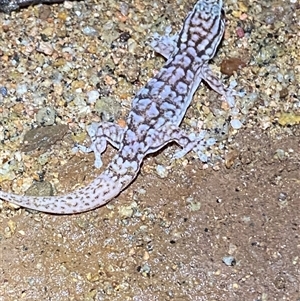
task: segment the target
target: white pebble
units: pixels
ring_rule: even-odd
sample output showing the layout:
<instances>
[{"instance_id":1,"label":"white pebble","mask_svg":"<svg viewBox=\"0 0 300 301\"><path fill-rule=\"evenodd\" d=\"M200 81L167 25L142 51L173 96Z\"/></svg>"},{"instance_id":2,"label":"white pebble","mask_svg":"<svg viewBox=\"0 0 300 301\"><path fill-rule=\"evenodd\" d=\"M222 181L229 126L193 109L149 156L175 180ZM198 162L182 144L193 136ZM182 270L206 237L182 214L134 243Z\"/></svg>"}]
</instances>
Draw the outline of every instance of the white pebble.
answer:
<instances>
[{"instance_id":1,"label":"white pebble","mask_svg":"<svg viewBox=\"0 0 300 301\"><path fill-rule=\"evenodd\" d=\"M90 26L87 26L83 28L82 31L84 35L91 36L96 36L98 35L98 31L94 28Z\"/></svg>"},{"instance_id":2,"label":"white pebble","mask_svg":"<svg viewBox=\"0 0 300 301\"><path fill-rule=\"evenodd\" d=\"M236 259L232 256L224 256L222 260L225 265L230 266L234 266L236 263Z\"/></svg>"},{"instance_id":3,"label":"white pebble","mask_svg":"<svg viewBox=\"0 0 300 301\"><path fill-rule=\"evenodd\" d=\"M64 7L67 9L69 9L73 8L73 3L70 1L65 1L64 3Z\"/></svg>"},{"instance_id":4,"label":"white pebble","mask_svg":"<svg viewBox=\"0 0 300 301\"><path fill-rule=\"evenodd\" d=\"M19 84L16 89L16 93L20 96L24 94L28 91L27 86L26 84Z\"/></svg>"},{"instance_id":5,"label":"white pebble","mask_svg":"<svg viewBox=\"0 0 300 301\"><path fill-rule=\"evenodd\" d=\"M42 53L46 55L50 55L49 56L53 54L54 50L51 44L46 42L42 42L42 40L38 45L36 49L38 53L39 52Z\"/></svg>"},{"instance_id":6,"label":"white pebble","mask_svg":"<svg viewBox=\"0 0 300 301\"><path fill-rule=\"evenodd\" d=\"M168 172L166 168L165 167L161 165L157 165L156 170L157 174L162 178L166 178L168 176Z\"/></svg>"},{"instance_id":7,"label":"white pebble","mask_svg":"<svg viewBox=\"0 0 300 301\"><path fill-rule=\"evenodd\" d=\"M91 90L93 91L89 91L87 94L88 98L88 102L89 104L94 103L95 103L98 98L99 98L100 94L97 90Z\"/></svg>"},{"instance_id":8,"label":"white pebble","mask_svg":"<svg viewBox=\"0 0 300 301\"><path fill-rule=\"evenodd\" d=\"M243 125L240 121L241 120L236 119L232 119L230 123L232 127L233 128L237 130L241 128Z\"/></svg>"}]
</instances>

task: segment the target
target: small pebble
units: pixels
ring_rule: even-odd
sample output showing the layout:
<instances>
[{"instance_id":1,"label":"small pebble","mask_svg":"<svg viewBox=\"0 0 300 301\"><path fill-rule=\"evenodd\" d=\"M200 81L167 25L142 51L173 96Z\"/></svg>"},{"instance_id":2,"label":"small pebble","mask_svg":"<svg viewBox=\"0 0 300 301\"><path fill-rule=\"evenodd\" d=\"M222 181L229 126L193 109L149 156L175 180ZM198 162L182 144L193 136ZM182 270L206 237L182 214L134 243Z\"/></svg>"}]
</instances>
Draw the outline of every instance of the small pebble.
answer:
<instances>
[{"instance_id":1,"label":"small pebble","mask_svg":"<svg viewBox=\"0 0 300 301\"><path fill-rule=\"evenodd\" d=\"M281 192L279 195L278 200L279 201L281 202L286 201L287 197L287 194L285 192Z\"/></svg>"},{"instance_id":2,"label":"small pebble","mask_svg":"<svg viewBox=\"0 0 300 301\"><path fill-rule=\"evenodd\" d=\"M66 9L70 9L73 8L73 3L70 1L64 1L64 6Z\"/></svg>"},{"instance_id":3,"label":"small pebble","mask_svg":"<svg viewBox=\"0 0 300 301\"><path fill-rule=\"evenodd\" d=\"M246 13L242 13L240 16L240 20L244 21L245 20L249 17L248 16Z\"/></svg>"},{"instance_id":4,"label":"small pebble","mask_svg":"<svg viewBox=\"0 0 300 301\"><path fill-rule=\"evenodd\" d=\"M37 49L36 47L37 52L40 52L46 55L51 56L53 54L54 50L51 44L52 43L47 42L43 42L41 41L38 45Z\"/></svg>"},{"instance_id":5,"label":"small pebble","mask_svg":"<svg viewBox=\"0 0 300 301\"><path fill-rule=\"evenodd\" d=\"M127 16L129 12L129 5L127 3L123 2L121 2L120 5L120 11L123 16Z\"/></svg>"},{"instance_id":6,"label":"small pebble","mask_svg":"<svg viewBox=\"0 0 300 301\"><path fill-rule=\"evenodd\" d=\"M144 265L138 268L138 271L144 276L146 276L150 275L151 268L148 264L144 264Z\"/></svg>"},{"instance_id":7,"label":"small pebble","mask_svg":"<svg viewBox=\"0 0 300 301\"><path fill-rule=\"evenodd\" d=\"M166 178L168 176L168 172L166 168L165 167L161 165L157 165L156 170L157 174L162 178Z\"/></svg>"},{"instance_id":8,"label":"small pebble","mask_svg":"<svg viewBox=\"0 0 300 301\"><path fill-rule=\"evenodd\" d=\"M195 211L199 211L201 208L201 203L196 201L192 198L189 198L185 201L190 205L188 205L190 210L193 212Z\"/></svg>"},{"instance_id":9,"label":"small pebble","mask_svg":"<svg viewBox=\"0 0 300 301\"><path fill-rule=\"evenodd\" d=\"M19 95L17 96L21 96L26 93L27 93L28 89L27 90L27 85L25 84L19 84L18 86L17 84L16 93Z\"/></svg>"},{"instance_id":10,"label":"small pebble","mask_svg":"<svg viewBox=\"0 0 300 301\"><path fill-rule=\"evenodd\" d=\"M286 283L287 281L285 277L283 276L285 275L278 275L275 279L273 283L274 283L275 287L278 289L284 289L286 287Z\"/></svg>"},{"instance_id":11,"label":"small pebble","mask_svg":"<svg viewBox=\"0 0 300 301\"><path fill-rule=\"evenodd\" d=\"M286 158L285 151L282 149L278 149L275 151L274 158L280 160L284 160Z\"/></svg>"},{"instance_id":12,"label":"small pebble","mask_svg":"<svg viewBox=\"0 0 300 301\"><path fill-rule=\"evenodd\" d=\"M3 96L7 96L8 92L6 87L0 87L0 94Z\"/></svg>"},{"instance_id":13,"label":"small pebble","mask_svg":"<svg viewBox=\"0 0 300 301\"><path fill-rule=\"evenodd\" d=\"M230 266L234 266L236 263L236 259L232 256L226 256L224 257L223 257L222 261L225 265Z\"/></svg>"},{"instance_id":14,"label":"small pebble","mask_svg":"<svg viewBox=\"0 0 300 301\"><path fill-rule=\"evenodd\" d=\"M90 26L87 26L82 29L83 34L85 34L87 36L98 36L98 31L94 28Z\"/></svg>"},{"instance_id":15,"label":"small pebble","mask_svg":"<svg viewBox=\"0 0 300 301\"><path fill-rule=\"evenodd\" d=\"M294 112L289 113L287 112L283 112L278 115L278 123L282 126L291 125L300 124L300 114L292 113Z\"/></svg>"},{"instance_id":16,"label":"small pebble","mask_svg":"<svg viewBox=\"0 0 300 301\"><path fill-rule=\"evenodd\" d=\"M243 29L244 28L238 27L237 26L236 33L239 38L243 38L245 35L245 33Z\"/></svg>"},{"instance_id":17,"label":"small pebble","mask_svg":"<svg viewBox=\"0 0 300 301\"><path fill-rule=\"evenodd\" d=\"M243 125L238 119L232 119L230 122L230 123L232 127L232 128L237 130L241 128Z\"/></svg>"},{"instance_id":18,"label":"small pebble","mask_svg":"<svg viewBox=\"0 0 300 301\"><path fill-rule=\"evenodd\" d=\"M89 91L87 94L88 98L88 102L89 104L94 103L95 103L98 98L99 98L100 94L97 90L91 90L93 91Z\"/></svg>"},{"instance_id":19,"label":"small pebble","mask_svg":"<svg viewBox=\"0 0 300 301\"><path fill-rule=\"evenodd\" d=\"M123 218L128 218L132 216L134 212L133 207L134 206L131 205L127 206L120 206L118 209L119 215Z\"/></svg>"},{"instance_id":20,"label":"small pebble","mask_svg":"<svg viewBox=\"0 0 300 301\"><path fill-rule=\"evenodd\" d=\"M220 69L222 73L227 75L232 76L237 70L242 68L246 66L246 63L239 58L227 58L229 59L224 59L221 64Z\"/></svg>"},{"instance_id":21,"label":"small pebble","mask_svg":"<svg viewBox=\"0 0 300 301\"><path fill-rule=\"evenodd\" d=\"M50 107L46 107L39 110L36 116L36 120L38 123L39 124L45 126L53 125L55 122L56 115L56 111L52 108Z\"/></svg>"},{"instance_id":22,"label":"small pebble","mask_svg":"<svg viewBox=\"0 0 300 301\"><path fill-rule=\"evenodd\" d=\"M43 196L47 195L48 196L52 196L54 192L53 189L52 184L49 182L43 181L45 182L36 182L30 187L28 189L25 194L25 195L30 196Z\"/></svg>"},{"instance_id":23,"label":"small pebble","mask_svg":"<svg viewBox=\"0 0 300 301\"><path fill-rule=\"evenodd\" d=\"M102 97L98 99L97 98L95 105L95 110L101 117L103 121L113 121L118 119L120 115L121 111L121 107L120 102L116 101L116 99L111 97Z\"/></svg>"},{"instance_id":24,"label":"small pebble","mask_svg":"<svg viewBox=\"0 0 300 301\"><path fill-rule=\"evenodd\" d=\"M228 152L225 156L225 165L227 169L231 168L234 164L236 159L238 158L239 154L237 150L232 150Z\"/></svg>"}]
</instances>

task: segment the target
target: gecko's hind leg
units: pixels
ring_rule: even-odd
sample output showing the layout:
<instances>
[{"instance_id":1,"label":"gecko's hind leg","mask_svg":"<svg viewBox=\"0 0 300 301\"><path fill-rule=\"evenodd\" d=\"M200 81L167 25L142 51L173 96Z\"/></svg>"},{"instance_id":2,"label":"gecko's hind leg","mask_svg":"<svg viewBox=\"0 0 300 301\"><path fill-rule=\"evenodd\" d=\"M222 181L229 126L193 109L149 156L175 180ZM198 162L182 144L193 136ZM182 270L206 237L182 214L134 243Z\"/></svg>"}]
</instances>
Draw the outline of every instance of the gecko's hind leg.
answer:
<instances>
[{"instance_id":1,"label":"gecko's hind leg","mask_svg":"<svg viewBox=\"0 0 300 301\"><path fill-rule=\"evenodd\" d=\"M205 149L211 146L216 142L214 138L205 139L206 133L205 129L201 131L197 134L193 133L188 134L177 126L168 123L158 129L153 129L149 131L149 134L145 140L146 144L147 150L147 154L156 152L160 149L165 145L173 141L183 148L178 151L173 155L173 159L178 159L182 157L191 151L195 151L202 162L207 162L208 158L204 153Z\"/></svg>"},{"instance_id":2,"label":"gecko's hind leg","mask_svg":"<svg viewBox=\"0 0 300 301\"><path fill-rule=\"evenodd\" d=\"M95 164L94 164L96 168L101 168L102 164L101 154L105 151L107 146L107 142L117 149L120 149L120 145L122 138L124 134L124 128L121 127L113 123L106 122L98 123L93 122L88 128L87 131L90 137L92 142L89 147L78 145L77 146L81 151L86 152L94 152L95 156Z\"/></svg>"}]
</instances>

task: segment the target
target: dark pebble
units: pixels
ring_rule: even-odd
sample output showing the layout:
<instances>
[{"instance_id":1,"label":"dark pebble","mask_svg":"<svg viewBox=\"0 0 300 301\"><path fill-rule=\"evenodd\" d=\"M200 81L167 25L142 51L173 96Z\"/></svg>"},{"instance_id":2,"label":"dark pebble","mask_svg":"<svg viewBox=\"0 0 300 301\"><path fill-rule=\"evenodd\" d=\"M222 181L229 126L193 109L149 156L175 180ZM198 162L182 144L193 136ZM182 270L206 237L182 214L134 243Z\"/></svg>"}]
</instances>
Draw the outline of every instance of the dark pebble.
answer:
<instances>
[{"instance_id":1,"label":"dark pebble","mask_svg":"<svg viewBox=\"0 0 300 301\"><path fill-rule=\"evenodd\" d=\"M243 61L239 58L229 58L223 60L220 67L222 73L227 75L230 76L239 69L240 69L246 66L245 62Z\"/></svg>"}]
</instances>

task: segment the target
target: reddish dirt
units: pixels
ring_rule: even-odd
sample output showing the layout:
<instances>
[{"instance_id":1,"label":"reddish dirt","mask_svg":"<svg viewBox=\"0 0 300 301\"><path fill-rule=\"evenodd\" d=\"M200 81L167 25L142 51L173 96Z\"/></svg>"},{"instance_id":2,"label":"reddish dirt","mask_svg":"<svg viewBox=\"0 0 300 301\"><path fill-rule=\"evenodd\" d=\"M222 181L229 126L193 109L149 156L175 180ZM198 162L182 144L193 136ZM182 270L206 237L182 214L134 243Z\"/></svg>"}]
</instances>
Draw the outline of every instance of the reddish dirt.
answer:
<instances>
[{"instance_id":1,"label":"reddish dirt","mask_svg":"<svg viewBox=\"0 0 300 301\"><path fill-rule=\"evenodd\" d=\"M271 132L239 132L234 147L238 154L229 170L222 164L217 172L211 169L203 170L200 162L189 157L189 163L184 167L178 163L172 165L167 178L160 179L154 171L157 160L162 160L172 150L166 149L158 155L147 159L136 181L108 206L87 213L71 216L59 216L30 212L24 209L13 211L4 209L1 215L1 301L20 300L178 300L281 300L300 301L300 219L299 215L300 201L300 137L284 131L274 138ZM231 266L225 265L221 260L227 256L233 256L236 262ZM285 150L286 156L276 158L277 149ZM10 236L8 227L17 226ZM85 164L93 164L91 160Z\"/></svg>"}]
</instances>

